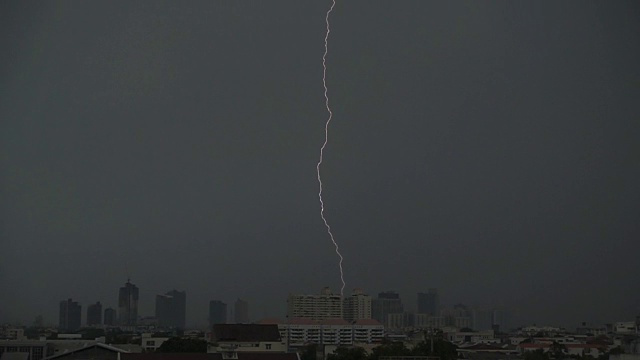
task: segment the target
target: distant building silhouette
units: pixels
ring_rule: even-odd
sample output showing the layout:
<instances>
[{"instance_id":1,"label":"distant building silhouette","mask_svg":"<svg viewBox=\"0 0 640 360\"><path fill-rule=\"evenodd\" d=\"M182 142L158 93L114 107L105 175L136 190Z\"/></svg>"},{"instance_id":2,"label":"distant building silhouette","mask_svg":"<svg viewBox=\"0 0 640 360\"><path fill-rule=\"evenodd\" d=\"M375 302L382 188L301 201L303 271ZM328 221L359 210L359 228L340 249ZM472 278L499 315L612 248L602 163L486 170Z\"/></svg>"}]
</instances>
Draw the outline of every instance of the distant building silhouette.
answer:
<instances>
[{"instance_id":1,"label":"distant building silhouette","mask_svg":"<svg viewBox=\"0 0 640 360\"><path fill-rule=\"evenodd\" d=\"M38 328L43 327L44 327L44 319L42 315L37 315L34 322L33 326Z\"/></svg>"},{"instance_id":2,"label":"distant building silhouette","mask_svg":"<svg viewBox=\"0 0 640 360\"><path fill-rule=\"evenodd\" d=\"M60 301L59 316L59 330L72 331L78 330L81 326L81 305L75 302L71 299Z\"/></svg>"},{"instance_id":3,"label":"distant building silhouette","mask_svg":"<svg viewBox=\"0 0 640 360\"><path fill-rule=\"evenodd\" d=\"M353 322L357 320L366 319L371 319L372 313L372 300L370 295L365 295L361 289L354 289L352 295L344 298L343 303L343 311L344 319L348 322Z\"/></svg>"},{"instance_id":4,"label":"distant building silhouette","mask_svg":"<svg viewBox=\"0 0 640 360\"><path fill-rule=\"evenodd\" d=\"M329 287L324 287L319 295L295 294L290 294L288 298L288 311L287 316L290 318L309 318L315 320L322 320L332 318L343 318L343 303L341 295L332 293Z\"/></svg>"},{"instance_id":5,"label":"distant building silhouette","mask_svg":"<svg viewBox=\"0 0 640 360\"><path fill-rule=\"evenodd\" d=\"M417 294L417 313L422 314L428 314L432 316L438 315L439 309L439 298L438 293L436 288L430 288L427 293L421 292Z\"/></svg>"},{"instance_id":6,"label":"distant building silhouette","mask_svg":"<svg viewBox=\"0 0 640 360\"><path fill-rule=\"evenodd\" d=\"M186 309L186 292L182 291L172 290L163 295L156 295L156 310L155 315L159 326L164 327L169 327L181 329L185 329Z\"/></svg>"},{"instance_id":7,"label":"distant building silhouette","mask_svg":"<svg viewBox=\"0 0 640 360\"><path fill-rule=\"evenodd\" d=\"M372 317L376 320L385 325L385 327L389 327L389 321L388 314L403 314L404 310L402 302L399 294L393 291L386 291L378 294L378 298L372 300Z\"/></svg>"},{"instance_id":8,"label":"distant building silhouette","mask_svg":"<svg viewBox=\"0 0 640 360\"><path fill-rule=\"evenodd\" d=\"M227 304L221 301L217 300L211 300L209 304L209 325L212 326L216 324L227 324Z\"/></svg>"},{"instance_id":9,"label":"distant building silhouette","mask_svg":"<svg viewBox=\"0 0 640 360\"><path fill-rule=\"evenodd\" d=\"M249 322L249 315L248 302L238 298L235 303L234 306L234 317L235 323L240 324L248 324Z\"/></svg>"},{"instance_id":10,"label":"distant building silhouette","mask_svg":"<svg viewBox=\"0 0 640 360\"><path fill-rule=\"evenodd\" d=\"M112 326L116 325L116 320L117 318L115 309L109 307L104 310L104 325Z\"/></svg>"},{"instance_id":11,"label":"distant building silhouette","mask_svg":"<svg viewBox=\"0 0 640 360\"><path fill-rule=\"evenodd\" d=\"M122 325L136 325L138 314L138 307L139 291L138 287L131 283L129 278L125 286L120 288L118 300L119 324Z\"/></svg>"},{"instance_id":12,"label":"distant building silhouette","mask_svg":"<svg viewBox=\"0 0 640 360\"><path fill-rule=\"evenodd\" d=\"M102 306L100 302L99 301L94 304L90 304L87 308L87 318L86 320L87 326L101 325L102 323Z\"/></svg>"}]
</instances>

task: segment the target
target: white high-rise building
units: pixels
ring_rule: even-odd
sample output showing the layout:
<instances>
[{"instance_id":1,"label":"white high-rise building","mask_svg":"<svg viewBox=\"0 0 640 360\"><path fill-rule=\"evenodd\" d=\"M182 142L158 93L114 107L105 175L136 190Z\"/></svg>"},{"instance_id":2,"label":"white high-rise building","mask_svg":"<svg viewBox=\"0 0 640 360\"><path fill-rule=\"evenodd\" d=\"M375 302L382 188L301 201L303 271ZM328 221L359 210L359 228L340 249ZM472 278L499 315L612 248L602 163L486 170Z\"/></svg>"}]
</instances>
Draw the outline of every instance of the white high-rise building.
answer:
<instances>
[{"instance_id":1,"label":"white high-rise building","mask_svg":"<svg viewBox=\"0 0 640 360\"><path fill-rule=\"evenodd\" d=\"M343 307L344 319L349 322L353 322L357 320L366 319L371 319L371 296L364 294L361 289L354 289L353 293L351 296L344 298L344 303Z\"/></svg>"},{"instance_id":2,"label":"white high-rise building","mask_svg":"<svg viewBox=\"0 0 640 360\"><path fill-rule=\"evenodd\" d=\"M325 286L319 295L312 295L290 294L288 300L288 316L290 319L297 318L309 318L315 320L321 320L335 318L343 319L343 306L342 297L338 294L333 294L329 288Z\"/></svg>"}]
</instances>

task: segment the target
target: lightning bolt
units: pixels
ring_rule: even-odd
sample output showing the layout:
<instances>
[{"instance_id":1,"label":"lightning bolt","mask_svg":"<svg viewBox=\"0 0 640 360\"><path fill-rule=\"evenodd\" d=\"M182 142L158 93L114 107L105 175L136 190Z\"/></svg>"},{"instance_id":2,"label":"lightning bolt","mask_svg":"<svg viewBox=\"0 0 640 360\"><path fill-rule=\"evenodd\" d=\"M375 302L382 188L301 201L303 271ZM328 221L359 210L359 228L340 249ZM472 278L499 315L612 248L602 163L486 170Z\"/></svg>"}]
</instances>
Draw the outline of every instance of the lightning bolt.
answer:
<instances>
[{"instance_id":1,"label":"lightning bolt","mask_svg":"<svg viewBox=\"0 0 640 360\"><path fill-rule=\"evenodd\" d=\"M327 120L325 124L325 137L324 142L320 150L319 160L317 164L317 176L319 187L320 214L332 242L335 247L335 251L339 258L339 263L340 277L342 284L340 292L341 296L343 295L345 285L344 277L344 273L342 265L344 259L339 250L339 246L334 237L329 224L324 215L324 203L322 195L323 189L323 184L321 178L320 168L323 162L323 157L324 151L328 142L328 129L333 116L333 114L329 105L328 89L326 81L327 66L326 65L326 59L328 51L328 40L330 32L330 27L329 18L331 13L335 6L335 0L332 0L332 4L325 16L326 28L326 33L324 41L325 50L322 58L323 70L323 80L325 104L328 114Z\"/></svg>"}]
</instances>

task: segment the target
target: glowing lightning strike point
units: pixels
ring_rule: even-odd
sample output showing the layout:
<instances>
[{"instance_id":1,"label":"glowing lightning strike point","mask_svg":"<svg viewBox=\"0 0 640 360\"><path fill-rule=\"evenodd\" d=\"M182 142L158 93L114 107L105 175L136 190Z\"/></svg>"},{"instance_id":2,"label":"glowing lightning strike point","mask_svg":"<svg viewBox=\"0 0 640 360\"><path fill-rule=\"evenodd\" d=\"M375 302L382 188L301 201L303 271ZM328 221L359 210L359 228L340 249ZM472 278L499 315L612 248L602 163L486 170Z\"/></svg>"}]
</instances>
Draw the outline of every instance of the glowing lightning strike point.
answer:
<instances>
[{"instance_id":1,"label":"glowing lightning strike point","mask_svg":"<svg viewBox=\"0 0 640 360\"><path fill-rule=\"evenodd\" d=\"M326 14L325 20L326 24L326 33L324 41L325 50L322 58L323 70L323 83L324 89L325 105L329 115L325 125L325 139L320 151L319 161L317 164L317 177L319 185L319 193L318 193L321 209L320 214L331 240L335 247L335 251L339 258L339 266L342 285L340 292L341 296L343 295L345 285L343 268L342 267L343 257L339 251L339 247L331 231L331 228L324 215L324 204L322 194L323 187L320 172L320 168L323 161L323 153L328 141L328 129L333 115L329 105L328 90L326 82L326 74L327 70L326 63L326 58L328 51L328 39L330 31L329 17L335 5L335 0L332 0L332 4Z\"/></svg>"}]
</instances>

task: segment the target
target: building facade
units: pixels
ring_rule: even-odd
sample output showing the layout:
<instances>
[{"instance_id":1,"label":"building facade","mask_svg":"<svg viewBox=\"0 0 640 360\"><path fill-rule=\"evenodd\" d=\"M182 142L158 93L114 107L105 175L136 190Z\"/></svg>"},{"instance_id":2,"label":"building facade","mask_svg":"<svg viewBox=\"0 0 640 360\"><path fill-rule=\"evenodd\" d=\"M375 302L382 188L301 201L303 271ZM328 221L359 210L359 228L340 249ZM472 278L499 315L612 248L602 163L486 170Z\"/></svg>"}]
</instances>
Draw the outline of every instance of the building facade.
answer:
<instances>
[{"instance_id":1,"label":"building facade","mask_svg":"<svg viewBox=\"0 0 640 360\"><path fill-rule=\"evenodd\" d=\"M66 331L73 331L78 330L81 326L81 305L75 302L71 299L60 301L59 314L59 329Z\"/></svg>"},{"instance_id":2,"label":"building facade","mask_svg":"<svg viewBox=\"0 0 640 360\"><path fill-rule=\"evenodd\" d=\"M87 308L87 317L86 322L87 326L92 326L101 325L102 323L102 306L100 302L99 301L94 304L90 304Z\"/></svg>"},{"instance_id":3,"label":"building facade","mask_svg":"<svg viewBox=\"0 0 640 360\"><path fill-rule=\"evenodd\" d=\"M370 313L372 312L371 307L372 307L371 296L364 294L361 289L355 289L350 297L344 297L343 304L343 311L344 319L348 322L353 322L357 320L366 319L371 319L372 314Z\"/></svg>"},{"instance_id":4,"label":"building facade","mask_svg":"<svg viewBox=\"0 0 640 360\"><path fill-rule=\"evenodd\" d=\"M111 326L112 326L116 325L116 321L117 317L116 310L112 308L106 308L104 311L104 325Z\"/></svg>"},{"instance_id":5,"label":"building facade","mask_svg":"<svg viewBox=\"0 0 640 360\"><path fill-rule=\"evenodd\" d=\"M209 324L212 328L216 324L227 324L227 304L221 301L217 300L211 300L209 304Z\"/></svg>"},{"instance_id":6,"label":"building facade","mask_svg":"<svg viewBox=\"0 0 640 360\"><path fill-rule=\"evenodd\" d=\"M32 341L0 340L0 359L4 353L28 353L28 360L41 360L47 357L54 355L54 349L50 342L44 341Z\"/></svg>"},{"instance_id":7,"label":"building facade","mask_svg":"<svg viewBox=\"0 0 640 360\"><path fill-rule=\"evenodd\" d=\"M404 308L399 294L393 291L386 291L378 294L378 298L372 300L372 318L385 325L386 327L388 324L388 314L400 314L404 313Z\"/></svg>"},{"instance_id":8,"label":"building facade","mask_svg":"<svg viewBox=\"0 0 640 360\"><path fill-rule=\"evenodd\" d=\"M423 314L427 314L433 316L437 316L439 311L439 298L438 294L437 289L431 288L425 293L421 292L417 294L417 313Z\"/></svg>"},{"instance_id":9,"label":"building facade","mask_svg":"<svg viewBox=\"0 0 640 360\"><path fill-rule=\"evenodd\" d=\"M378 343L382 341L384 337L384 328L382 324L372 319L357 320L351 323L341 319L336 319L314 320L307 318L293 318L284 323L279 323L278 328L284 343L290 348L296 348L311 344L345 346L350 346L356 344L369 344Z\"/></svg>"},{"instance_id":10,"label":"building facade","mask_svg":"<svg viewBox=\"0 0 640 360\"><path fill-rule=\"evenodd\" d=\"M186 320L186 292L182 291L172 290L163 295L156 295L156 309L155 316L160 327L168 327L180 329L184 329Z\"/></svg>"},{"instance_id":11,"label":"building facade","mask_svg":"<svg viewBox=\"0 0 640 360\"><path fill-rule=\"evenodd\" d=\"M320 294L314 295L290 294L287 301L288 311L287 313L289 318L308 318L314 320L321 320L333 318L343 319L343 306L342 297L337 294L333 294L329 287L324 287Z\"/></svg>"},{"instance_id":12,"label":"building facade","mask_svg":"<svg viewBox=\"0 0 640 360\"><path fill-rule=\"evenodd\" d=\"M138 287L133 284L128 280L125 286L121 287L119 291L118 304L119 324L127 326L132 325L136 325L138 316L138 307L139 291Z\"/></svg>"},{"instance_id":13,"label":"building facade","mask_svg":"<svg viewBox=\"0 0 640 360\"><path fill-rule=\"evenodd\" d=\"M235 323L240 324L249 324L249 306L247 301L238 298L234 304L234 317Z\"/></svg>"}]
</instances>

